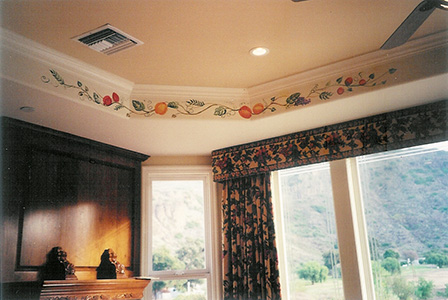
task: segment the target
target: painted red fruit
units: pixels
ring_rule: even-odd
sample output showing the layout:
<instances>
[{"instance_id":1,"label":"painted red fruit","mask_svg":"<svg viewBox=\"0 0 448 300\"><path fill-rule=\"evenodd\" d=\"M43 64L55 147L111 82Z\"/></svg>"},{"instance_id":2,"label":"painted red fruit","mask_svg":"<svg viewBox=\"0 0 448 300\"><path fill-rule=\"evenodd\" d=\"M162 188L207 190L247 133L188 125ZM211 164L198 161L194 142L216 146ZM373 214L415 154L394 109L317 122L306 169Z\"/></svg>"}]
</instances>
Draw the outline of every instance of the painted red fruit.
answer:
<instances>
[{"instance_id":1,"label":"painted red fruit","mask_svg":"<svg viewBox=\"0 0 448 300\"><path fill-rule=\"evenodd\" d=\"M366 80L364 79L360 79L359 81L359 85L363 86L364 85L366 84Z\"/></svg>"},{"instance_id":2,"label":"painted red fruit","mask_svg":"<svg viewBox=\"0 0 448 300\"><path fill-rule=\"evenodd\" d=\"M337 90L337 94L342 95L344 92L345 91L343 87L339 87Z\"/></svg>"},{"instance_id":3,"label":"painted red fruit","mask_svg":"<svg viewBox=\"0 0 448 300\"><path fill-rule=\"evenodd\" d=\"M248 119L252 116L252 112L250 108L247 106L243 106L239 109L239 113L241 117Z\"/></svg>"},{"instance_id":4,"label":"painted red fruit","mask_svg":"<svg viewBox=\"0 0 448 300\"><path fill-rule=\"evenodd\" d=\"M348 77L347 79L346 77L345 84L347 86L348 86L352 84L353 82L353 78L352 77Z\"/></svg>"},{"instance_id":5,"label":"painted red fruit","mask_svg":"<svg viewBox=\"0 0 448 300\"><path fill-rule=\"evenodd\" d=\"M257 115L263 112L264 110L264 105L262 103L258 103L254 105L252 110L253 112L253 114Z\"/></svg>"},{"instance_id":6,"label":"painted red fruit","mask_svg":"<svg viewBox=\"0 0 448 300\"><path fill-rule=\"evenodd\" d=\"M111 97L107 95L108 96L103 97L103 104L106 106L110 106L112 103L112 99Z\"/></svg>"},{"instance_id":7,"label":"painted red fruit","mask_svg":"<svg viewBox=\"0 0 448 300\"><path fill-rule=\"evenodd\" d=\"M113 91L112 98L114 102L119 102L119 98L118 94L117 94L114 92Z\"/></svg>"}]
</instances>

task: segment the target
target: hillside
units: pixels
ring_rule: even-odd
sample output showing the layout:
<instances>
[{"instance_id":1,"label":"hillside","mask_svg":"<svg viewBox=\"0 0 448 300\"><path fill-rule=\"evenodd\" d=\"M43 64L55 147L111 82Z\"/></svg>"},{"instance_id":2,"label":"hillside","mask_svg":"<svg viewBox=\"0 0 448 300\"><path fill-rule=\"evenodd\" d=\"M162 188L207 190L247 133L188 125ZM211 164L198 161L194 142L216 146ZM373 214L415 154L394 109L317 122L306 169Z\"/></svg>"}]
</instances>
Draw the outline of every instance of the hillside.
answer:
<instances>
[{"instance_id":1,"label":"hillside","mask_svg":"<svg viewBox=\"0 0 448 300\"><path fill-rule=\"evenodd\" d=\"M432 249L448 249L448 152L444 151L428 152L423 155L408 155L399 160L393 159L378 160L360 166L364 204L368 226L369 238L375 238L379 247L378 251L381 256L388 249L393 249L402 255L406 252L414 251L421 257L423 253ZM297 253L291 264L296 265L311 260L322 261L322 253L331 250L335 245L336 239L331 188L331 181L328 170L321 170L305 173L291 174L283 178L282 197L288 203L282 208L289 223L286 229L287 245L290 249L290 253Z\"/></svg>"}]
</instances>

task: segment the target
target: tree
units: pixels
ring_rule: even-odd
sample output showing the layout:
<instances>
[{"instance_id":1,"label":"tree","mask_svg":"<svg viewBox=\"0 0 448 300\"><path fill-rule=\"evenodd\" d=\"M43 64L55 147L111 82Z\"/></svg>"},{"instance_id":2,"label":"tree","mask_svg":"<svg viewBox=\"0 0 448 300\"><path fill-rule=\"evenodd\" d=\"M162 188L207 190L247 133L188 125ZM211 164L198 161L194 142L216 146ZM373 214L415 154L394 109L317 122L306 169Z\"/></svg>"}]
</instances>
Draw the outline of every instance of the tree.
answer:
<instances>
[{"instance_id":1,"label":"tree","mask_svg":"<svg viewBox=\"0 0 448 300\"><path fill-rule=\"evenodd\" d=\"M322 255L322 257L324 261L324 265L330 270L332 270L334 266L340 263L339 253L336 251L329 250L331 251L324 252Z\"/></svg>"},{"instance_id":2,"label":"tree","mask_svg":"<svg viewBox=\"0 0 448 300\"><path fill-rule=\"evenodd\" d=\"M391 282L390 284L392 292L400 299L398 300L406 300L411 299L411 297L414 293L415 288L414 288L413 284L407 282L405 278L400 277L396 276L392 276L394 277L391 277Z\"/></svg>"},{"instance_id":3,"label":"tree","mask_svg":"<svg viewBox=\"0 0 448 300\"><path fill-rule=\"evenodd\" d=\"M382 267L392 274L399 273L401 272L400 265L397 259L395 258L389 257L385 259L384 259L381 264Z\"/></svg>"},{"instance_id":4,"label":"tree","mask_svg":"<svg viewBox=\"0 0 448 300\"><path fill-rule=\"evenodd\" d=\"M418 255L415 251L411 250L406 250L401 254L403 254L403 258L407 261L414 262L412 261L418 260Z\"/></svg>"},{"instance_id":5,"label":"tree","mask_svg":"<svg viewBox=\"0 0 448 300\"><path fill-rule=\"evenodd\" d=\"M384 252L383 257L385 259L390 258L388 257L394 258L398 260L399 256L399 253L391 249L389 249Z\"/></svg>"},{"instance_id":6,"label":"tree","mask_svg":"<svg viewBox=\"0 0 448 300\"><path fill-rule=\"evenodd\" d=\"M427 253L424 263L429 264L434 264L441 268L444 266L448 266L448 256L444 254L436 252L429 252L431 253Z\"/></svg>"},{"instance_id":7,"label":"tree","mask_svg":"<svg viewBox=\"0 0 448 300\"><path fill-rule=\"evenodd\" d=\"M185 245L176 251L177 258L185 264L185 269L197 269L205 267L204 256L204 241L198 240L187 239Z\"/></svg>"},{"instance_id":8,"label":"tree","mask_svg":"<svg viewBox=\"0 0 448 300\"><path fill-rule=\"evenodd\" d=\"M428 299L432 297L432 294L434 285L432 281L427 281L423 278L419 278L419 279L415 293L418 299Z\"/></svg>"},{"instance_id":9,"label":"tree","mask_svg":"<svg viewBox=\"0 0 448 300\"><path fill-rule=\"evenodd\" d=\"M319 263L314 261L310 261L310 262L305 263L302 268L297 271L299 278L305 279L306 280L310 280L312 284L325 281L327 278L328 272L328 268L325 266L320 265Z\"/></svg>"},{"instance_id":10,"label":"tree","mask_svg":"<svg viewBox=\"0 0 448 300\"><path fill-rule=\"evenodd\" d=\"M153 270L156 271L173 270L177 270L184 269L182 262L172 255L168 249L164 247L157 249L153 254ZM167 281L155 281L153 284L153 291L157 292L163 289L167 285Z\"/></svg>"}]
</instances>

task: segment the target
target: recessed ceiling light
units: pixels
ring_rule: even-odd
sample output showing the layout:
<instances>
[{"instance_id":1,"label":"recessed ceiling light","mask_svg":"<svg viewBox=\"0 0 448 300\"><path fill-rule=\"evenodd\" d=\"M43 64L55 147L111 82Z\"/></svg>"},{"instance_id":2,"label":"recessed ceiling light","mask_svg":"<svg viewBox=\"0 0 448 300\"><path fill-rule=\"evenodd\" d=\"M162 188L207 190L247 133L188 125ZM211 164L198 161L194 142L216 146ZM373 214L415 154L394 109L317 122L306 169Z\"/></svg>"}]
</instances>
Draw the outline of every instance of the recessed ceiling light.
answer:
<instances>
[{"instance_id":1,"label":"recessed ceiling light","mask_svg":"<svg viewBox=\"0 0 448 300\"><path fill-rule=\"evenodd\" d=\"M251 48L250 52L252 55L257 56L263 56L267 54L268 54L269 51L270 50L264 47L257 47L252 49Z\"/></svg>"},{"instance_id":2,"label":"recessed ceiling light","mask_svg":"<svg viewBox=\"0 0 448 300\"><path fill-rule=\"evenodd\" d=\"M24 107L20 107L20 110L23 112L30 113L35 111L35 108L30 106L22 106Z\"/></svg>"}]
</instances>

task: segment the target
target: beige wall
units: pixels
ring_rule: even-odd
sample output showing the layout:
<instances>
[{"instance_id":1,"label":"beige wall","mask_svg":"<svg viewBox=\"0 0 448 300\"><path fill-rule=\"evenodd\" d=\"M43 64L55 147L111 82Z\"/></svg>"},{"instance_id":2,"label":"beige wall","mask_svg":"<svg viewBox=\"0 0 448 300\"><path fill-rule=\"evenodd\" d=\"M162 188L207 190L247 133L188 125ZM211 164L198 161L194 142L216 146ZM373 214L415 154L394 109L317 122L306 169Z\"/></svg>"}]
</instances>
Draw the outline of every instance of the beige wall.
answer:
<instances>
[{"instance_id":1,"label":"beige wall","mask_svg":"<svg viewBox=\"0 0 448 300\"><path fill-rule=\"evenodd\" d=\"M154 156L156 157L151 157L142 163L142 166L156 166L177 165L204 165L211 166L212 161L211 156Z\"/></svg>"}]
</instances>

